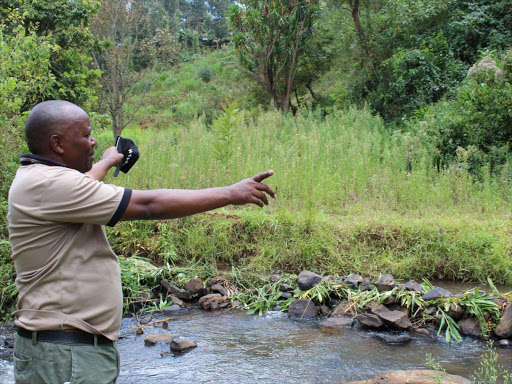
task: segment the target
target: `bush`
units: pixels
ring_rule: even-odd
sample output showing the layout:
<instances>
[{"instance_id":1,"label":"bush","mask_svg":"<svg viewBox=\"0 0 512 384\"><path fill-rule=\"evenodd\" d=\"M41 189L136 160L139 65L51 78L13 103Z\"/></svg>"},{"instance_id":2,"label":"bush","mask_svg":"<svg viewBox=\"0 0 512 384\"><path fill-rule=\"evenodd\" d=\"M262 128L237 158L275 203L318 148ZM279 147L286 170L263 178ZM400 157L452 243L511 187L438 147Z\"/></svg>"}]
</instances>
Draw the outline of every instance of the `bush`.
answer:
<instances>
[{"instance_id":1,"label":"bush","mask_svg":"<svg viewBox=\"0 0 512 384\"><path fill-rule=\"evenodd\" d=\"M431 137L438 155L439 164L450 164L455 163L460 167L466 167L475 174L482 173L483 168L488 166L495 174L509 161L512 139L512 75L510 71L512 60L512 50L504 55L499 65L488 56L469 70L468 77L454 93L454 96L418 112L412 124L416 132L426 132Z\"/></svg>"},{"instance_id":2,"label":"bush","mask_svg":"<svg viewBox=\"0 0 512 384\"><path fill-rule=\"evenodd\" d=\"M198 76L203 82L207 83L211 81L212 77L212 72L209 66L204 66L199 69L197 77Z\"/></svg>"}]
</instances>

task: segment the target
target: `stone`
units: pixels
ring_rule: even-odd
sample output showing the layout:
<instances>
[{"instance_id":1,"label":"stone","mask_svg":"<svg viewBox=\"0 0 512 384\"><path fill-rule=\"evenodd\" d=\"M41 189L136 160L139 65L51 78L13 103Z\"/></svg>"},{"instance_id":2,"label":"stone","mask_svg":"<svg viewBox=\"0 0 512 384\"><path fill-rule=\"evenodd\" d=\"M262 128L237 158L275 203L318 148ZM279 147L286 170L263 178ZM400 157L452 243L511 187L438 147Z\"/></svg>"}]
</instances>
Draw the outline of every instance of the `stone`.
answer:
<instances>
[{"instance_id":1,"label":"stone","mask_svg":"<svg viewBox=\"0 0 512 384\"><path fill-rule=\"evenodd\" d=\"M338 330L344 328L350 328L353 326L354 320L352 317L348 316L343 316L345 317L337 317L333 318L333 317L327 319L321 322L319 325L320 328L327 331Z\"/></svg>"},{"instance_id":2,"label":"stone","mask_svg":"<svg viewBox=\"0 0 512 384\"><path fill-rule=\"evenodd\" d=\"M180 299L173 295L171 295L169 296L171 300L173 303L174 304L181 306L184 306L184 302Z\"/></svg>"},{"instance_id":3,"label":"stone","mask_svg":"<svg viewBox=\"0 0 512 384\"><path fill-rule=\"evenodd\" d=\"M422 285L418 283L414 280L409 280L409 281L405 283L404 288L409 291L422 293L421 292L423 291Z\"/></svg>"},{"instance_id":4,"label":"stone","mask_svg":"<svg viewBox=\"0 0 512 384\"><path fill-rule=\"evenodd\" d=\"M269 275L269 277L268 277L271 282L275 283L282 279L282 277L280 275L276 274L271 274L273 275Z\"/></svg>"},{"instance_id":5,"label":"stone","mask_svg":"<svg viewBox=\"0 0 512 384\"><path fill-rule=\"evenodd\" d=\"M298 285L301 290L304 291L308 290L312 288L318 284L322 279L323 278L319 275L315 273L305 270L304 270L299 273L297 280Z\"/></svg>"},{"instance_id":6,"label":"stone","mask_svg":"<svg viewBox=\"0 0 512 384\"><path fill-rule=\"evenodd\" d=\"M165 357L171 354L170 350L168 351L166 350L162 350L164 351L160 351L160 355L161 357Z\"/></svg>"},{"instance_id":7,"label":"stone","mask_svg":"<svg viewBox=\"0 0 512 384\"><path fill-rule=\"evenodd\" d=\"M425 336L430 336L431 338L432 334L431 331L430 331L426 328L413 328L409 331L411 332Z\"/></svg>"},{"instance_id":8,"label":"stone","mask_svg":"<svg viewBox=\"0 0 512 384\"><path fill-rule=\"evenodd\" d=\"M223 296L228 296L228 295L227 291L225 287L219 284L216 284L211 286L211 291L213 292L217 292L221 294Z\"/></svg>"},{"instance_id":9,"label":"stone","mask_svg":"<svg viewBox=\"0 0 512 384\"><path fill-rule=\"evenodd\" d=\"M347 382L337 383L340 384L436 384L440 383L447 384L472 384L471 381L463 377L449 374L441 371L429 370L398 370L394 371L387 371L379 373L377 377L373 379L360 381Z\"/></svg>"},{"instance_id":10,"label":"stone","mask_svg":"<svg viewBox=\"0 0 512 384\"><path fill-rule=\"evenodd\" d=\"M448 311L447 314L451 317L456 321L457 321L463 318L464 314L464 310L461 306L454 303L451 303Z\"/></svg>"},{"instance_id":11,"label":"stone","mask_svg":"<svg viewBox=\"0 0 512 384\"><path fill-rule=\"evenodd\" d=\"M376 315L368 313L363 314L359 315L355 318L359 321L359 323L367 327L372 328L380 328L384 326L384 322Z\"/></svg>"},{"instance_id":12,"label":"stone","mask_svg":"<svg viewBox=\"0 0 512 384\"><path fill-rule=\"evenodd\" d=\"M512 302L510 302L503 313L497 326L495 332L496 336L503 338L508 338L512 337Z\"/></svg>"},{"instance_id":13,"label":"stone","mask_svg":"<svg viewBox=\"0 0 512 384\"><path fill-rule=\"evenodd\" d=\"M317 318L319 310L311 300L305 299L300 299L291 302L288 311L288 316L291 318L295 318L306 319Z\"/></svg>"},{"instance_id":14,"label":"stone","mask_svg":"<svg viewBox=\"0 0 512 384\"><path fill-rule=\"evenodd\" d=\"M364 280L362 276L358 274L352 274L345 278L344 283L345 283L351 286L355 289L357 289L359 285L360 284L364 282Z\"/></svg>"},{"instance_id":15,"label":"stone","mask_svg":"<svg viewBox=\"0 0 512 384\"><path fill-rule=\"evenodd\" d=\"M173 304L172 306L166 307L162 309L162 313L168 314L177 312L182 310L182 307L176 304Z\"/></svg>"},{"instance_id":16,"label":"stone","mask_svg":"<svg viewBox=\"0 0 512 384\"><path fill-rule=\"evenodd\" d=\"M14 347L14 343L15 341L14 337L6 337L3 342L4 347L9 349L13 349Z\"/></svg>"},{"instance_id":17,"label":"stone","mask_svg":"<svg viewBox=\"0 0 512 384\"><path fill-rule=\"evenodd\" d=\"M195 277L187 283L185 284L184 289L189 292L190 292L191 295L198 295L202 293L203 293L205 287L204 284L203 280L198 277Z\"/></svg>"},{"instance_id":18,"label":"stone","mask_svg":"<svg viewBox=\"0 0 512 384\"><path fill-rule=\"evenodd\" d=\"M213 277L209 279L207 283L207 286L210 287L217 284L221 284L225 282L225 279L221 277Z\"/></svg>"},{"instance_id":19,"label":"stone","mask_svg":"<svg viewBox=\"0 0 512 384\"><path fill-rule=\"evenodd\" d=\"M216 310L227 307L229 304L229 300L227 297L220 295L222 294L214 293L216 294L212 294L206 295L204 296L199 299L199 304L202 309L209 310Z\"/></svg>"},{"instance_id":20,"label":"stone","mask_svg":"<svg viewBox=\"0 0 512 384\"><path fill-rule=\"evenodd\" d=\"M511 347L512 345L512 341L507 339L502 339L500 340L499 340L498 344L500 345L498 346L505 347Z\"/></svg>"},{"instance_id":21,"label":"stone","mask_svg":"<svg viewBox=\"0 0 512 384\"><path fill-rule=\"evenodd\" d=\"M409 308L402 306L398 303L391 303L393 304L387 305L385 306L392 311L400 311L404 313L407 317L410 317L410 312L411 312Z\"/></svg>"},{"instance_id":22,"label":"stone","mask_svg":"<svg viewBox=\"0 0 512 384\"><path fill-rule=\"evenodd\" d=\"M397 335L381 333L379 333L374 335L375 338L385 343L385 344L394 345L402 345L407 343L411 341L413 339L409 336L405 335Z\"/></svg>"},{"instance_id":23,"label":"stone","mask_svg":"<svg viewBox=\"0 0 512 384\"><path fill-rule=\"evenodd\" d=\"M451 292L445 289L439 287L435 287L429 291L424 295L423 294L422 299L426 301L433 300L438 300L442 298L442 297L447 298L452 296Z\"/></svg>"},{"instance_id":24,"label":"stone","mask_svg":"<svg viewBox=\"0 0 512 384\"><path fill-rule=\"evenodd\" d=\"M280 299L285 300L289 299L293 297L293 294L290 292L282 292L280 298Z\"/></svg>"},{"instance_id":25,"label":"stone","mask_svg":"<svg viewBox=\"0 0 512 384\"><path fill-rule=\"evenodd\" d=\"M281 285L280 283L280 288L279 288L281 292L292 292L294 291L294 287L290 285L283 283Z\"/></svg>"},{"instance_id":26,"label":"stone","mask_svg":"<svg viewBox=\"0 0 512 384\"><path fill-rule=\"evenodd\" d=\"M341 317L345 316L350 313L350 303L346 301L344 301L340 303L335 307L330 316L333 317Z\"/></svg>"},{"instance_id":27,"label":"stone","mask_svg":"<svg viewBox=\"0 0 512 384\"><path fill-rule=\"evenodd\" d=\"M403 312L399 311L393 311L389 309L383 305L380 305L372 309L372 312L381 318L386 323L401 329L407 329L413 327L409 319Z\"/></svg>"},{"instance_id":28,"label":"stone","mask_svg":"<svg viewBox=\"0 0 512 384\"><path fill-rule=\"evenodd\" d=\"M172 340L170 347L171 351L175 353L182 353L197 347L197 344L194 342L184 338L179 338Z\"/></svg>"},{"instance_id":29,"label":"stone","mask_svg":"<svg viewBox=\"0 0 512 384\"><path fill-rule=\"evenodd\" d=\"M458 322L460 333L467 336L477 337L481 337L482 334L481 331L480 325L476 317L471 317L466 319L465 319Z\"/></svg>"},{"instance_id":30,"label":"stone","mask_svg":"<svg viewBox=\"0 0 512 384\"><path fill-rule=\"evenodd\" d=\"M327 305L322 305L319 307L319 311L322 316L327 316L329 313L329 309Z\"/></svg>"},{"instance_id":31,"label":"stone","mask_svg":"<svg viewBox=\"0 0 512 384\"><path fill-rule=\"evenodd\" d=\"M158 343L163 343L167 344L171 343L173 339L174 339L178 336L177 335L171 334L153 334L146 336L144 339L145 346L153 346Z\"/></svg>"},{"instance_id":32,"label":"stone","mask_svg":"<svg viewBox=\"0 0 512 384\"><path fill-rule=\"evenodd\" d=\"M371 290L375 289L375 286L369 283L365 282L361 284L359 288L361 292L368 291L373 291Z\"/></svg>"},{"instance_id":33,"label":"stone","mask_svg":"<svg viewBox=\"0 0 512 384\"><path fill-rule=\"evenodd\" d=\"M167 280L162 280L161 283L164 288L170 293L180 299L185 300L190 300L193 296L187 291L179 288L174 285L170 284Z\"/></svg>"},{"instance_id":34,"label":"stone","mask_svg":"<svg viewBox=\"0 0 512 384\"><path fill-rule=\"evenodd\" d=\"M140 317L138 321L140 323L138 324L145 325L152 321L152 315L147 315L147 316Z\"/></svg>"},{"instance_id":35,"label":"stone","mask_svg":"<svg viewBox=\"0 0 512 384\"><path fill-rule=\"evenodd\" d=\"M377 280L376 285L379 292L389 291L393 289L396 285L395 280L392 275L388 274L384 274L386 275L382 276Z\"/></svg>"}]
</instances>

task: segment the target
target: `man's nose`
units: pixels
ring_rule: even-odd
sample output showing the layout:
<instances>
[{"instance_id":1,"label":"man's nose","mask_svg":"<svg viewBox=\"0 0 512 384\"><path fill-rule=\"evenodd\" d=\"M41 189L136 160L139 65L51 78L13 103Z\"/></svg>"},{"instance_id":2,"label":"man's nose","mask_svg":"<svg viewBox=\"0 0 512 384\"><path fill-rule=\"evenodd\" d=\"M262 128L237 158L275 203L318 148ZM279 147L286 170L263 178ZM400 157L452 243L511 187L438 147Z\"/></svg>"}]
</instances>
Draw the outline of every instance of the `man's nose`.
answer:
<instances>
[{"instance_id":1,"label":"man's nose","mask_svg":"<svg viewBox=\"0 0 512 384\"><path fill-rule=\"evenodd\" d=\"M95 138L91 136L91 145L92 147L96 146L97 142Z\"/></svg>"}]
</instances>

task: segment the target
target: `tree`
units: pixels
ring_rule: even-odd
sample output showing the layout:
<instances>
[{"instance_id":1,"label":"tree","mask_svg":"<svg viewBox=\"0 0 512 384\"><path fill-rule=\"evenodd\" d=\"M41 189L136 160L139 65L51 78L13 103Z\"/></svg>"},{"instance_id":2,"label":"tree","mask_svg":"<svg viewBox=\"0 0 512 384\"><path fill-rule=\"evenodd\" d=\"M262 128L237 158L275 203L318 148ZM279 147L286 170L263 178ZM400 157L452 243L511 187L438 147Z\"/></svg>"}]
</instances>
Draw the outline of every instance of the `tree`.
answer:
<instances>
[{"instance_id":1,"label":"tree","mask_svg":"<svg viewBox=\"0 0 512 384\"><path fill-rule=\"evenodd\" d=\"M155 31L147 31L151 24L150 14L146 13L142 2L126 0L104 0L96 18L92 22L92 29L96 37L103 40L94 54L95 65L102 71L102 101L111 116L114 138L120 135L122 131L131 121L142 104L145 95L152 84L147 75L153 72L159 60L168 60L174 51L176 44L172 35L167 29L159 29ZM138 102L128 115L124 107L136 83L145 83Z\"/></svg>"},{"instance_id":2,"label":"tree","mask_svg":"<svg viewBox=\"0 0 512 384\"><path fill-rule=\"evenodd\" d=\"M242 0L239 5L233 6L230 18L231 24L235 32L234 41L239 63L239 67L261 85L276 108L288 112L291 108L290 97L293 90L296 73L302 56L311 40L314 27L319 15L319 0Z\"/></svg>"},{"instance_id":3,"label":"tree","mask_svg":"<svg viewBox=\"0 0 512 384\"><path fill-rule=\"evenodd\" d=\"M99 2L94 0L71 1L67 0L0 0L0 18L3 22L3 35L20 36L20 26L24 31L24 36L35 38L37 36L51 46L47 70L47 75L53 79L42 88L35 87L27 90L20 107L22 111L29 110L35 103L49 99L64 99L86 107L92 105L97 100L96 92L100 72L90 67L91 55L95 40L88 27L91 18L99 7Z\"/></svg>"}]
</instances>

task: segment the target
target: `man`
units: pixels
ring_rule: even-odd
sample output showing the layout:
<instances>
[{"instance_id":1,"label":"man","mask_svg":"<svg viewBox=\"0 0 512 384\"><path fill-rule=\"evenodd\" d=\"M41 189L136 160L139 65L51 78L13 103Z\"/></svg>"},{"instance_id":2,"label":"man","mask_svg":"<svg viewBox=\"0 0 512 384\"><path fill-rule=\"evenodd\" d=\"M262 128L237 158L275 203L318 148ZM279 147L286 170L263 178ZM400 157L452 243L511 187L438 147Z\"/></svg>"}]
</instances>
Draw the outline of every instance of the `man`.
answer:
<instances>
[{"instance_id":1,"label":"man","mask_svg":"<svg viewBox=\"0 0 512 384\"><path fill-rule=\"evenodd\" d=\"M101 161L93 165L95 140L91 135L91 124L88 116L80 107L65 101L46 101L35 106L29 115L25 127L26 139L31 155L22 155L20 167L10 189L8 218L12 256L17 272L16 282L19 292L15 323L18 329L15 345L15 379L17 383L114 383L119 373L119 355L116 344L120 329L122 310L122 294L119 263L108 243L103 225L114 226L119 220L166 219L182 217L232 204L240 205L252 203L261 207L269 203L266 194L275 197L273 190L261 181L272 175L274 171L268 171L230 186L200 190L160 190L138 191L105 184L101 182L110 168L120 163L123 157L112 147L106 151Z\"/></svg>"}]
</instances>

